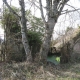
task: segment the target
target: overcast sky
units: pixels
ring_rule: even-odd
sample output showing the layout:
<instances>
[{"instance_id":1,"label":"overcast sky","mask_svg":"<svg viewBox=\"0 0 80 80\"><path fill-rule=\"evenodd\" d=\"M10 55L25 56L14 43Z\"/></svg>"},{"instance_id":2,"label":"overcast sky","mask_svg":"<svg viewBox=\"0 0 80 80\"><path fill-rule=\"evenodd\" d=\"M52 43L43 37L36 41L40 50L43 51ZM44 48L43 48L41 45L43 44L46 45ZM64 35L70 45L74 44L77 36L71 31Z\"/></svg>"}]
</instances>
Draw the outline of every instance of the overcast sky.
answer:
<instances>
[{"instance_id":1,"label":"overcast sky","mask_svg":"<svg viewBox=\"0 0 80 80\"><path fill-rule=\"evenodd\" d=\"M80 15L79 12L71 13L70 14L63 15L59 17L59 19L58 19L58 23L56 24L55 31L58 32L63 30L66 29L67 26L73 27L72 26L76 27L77 24L80 24L80 19L79 18L80 18ZM67 3L74 7L77 9L77 8L80 8L80 0L71 0ZM33 8L30 8L32 11L33 14L35 14L37 17L42 17L40 16L40 11L35 8L34 8L34 10L33 10ZM11 3L13 6L19 7L18 0L12 0L12 3ZM72 8L68 6L65 6L64 10L68 9L68 10L72 10ZM2 0L0 0L0 8L2 8L2 5L3 3L2 3ZM0 28L0 34L3 34L3 30ZM30 4L29 5L26 3L26 9L28 9ZM43 4L45 6L45 2L46 0L42 0L43 1ZM9 2L10 0L8 0ZM63 28L63 26L65 27ZM24 0L27 1L27 0ZM34 0L33 0L34 1ZM34 11L35 10L35 11ZM35 12L35 13L34 13ZM2 35L1 36L2 36Z\"/></svg>"}]
</instances>

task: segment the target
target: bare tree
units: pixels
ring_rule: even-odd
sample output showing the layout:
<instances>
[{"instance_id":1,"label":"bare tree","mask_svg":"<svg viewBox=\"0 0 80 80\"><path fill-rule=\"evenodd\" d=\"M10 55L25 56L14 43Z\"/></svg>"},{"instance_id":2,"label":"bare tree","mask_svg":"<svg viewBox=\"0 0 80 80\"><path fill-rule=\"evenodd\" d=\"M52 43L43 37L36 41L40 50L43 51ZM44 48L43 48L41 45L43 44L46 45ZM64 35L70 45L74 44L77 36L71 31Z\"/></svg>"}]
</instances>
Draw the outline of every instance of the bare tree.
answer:
<instances>
[{"instance_id":1,"label":"bare tree","mask_svg":"<svg viewBox=\"0 0 80 80\"><path fill-rule=\"evenodd\" d=\"M59 17L60 16L63 9L65 5L69 0L46 0L46 5L47 3L46 7L47 15L48 20L46 22L44 15L42 4L42 2L43 1L39 0L40 8L43 21L45 25L46 32L43 44L40 52L41 54L41 60L45 62L46 60L47 62L47 54L49 50L51 39L52 35L55 25L56 24ZM27 27L26 22L27 24L27 19L25 17L25 9L24 0L19 0L19 1L21 8L21 17L12 9L11 8L8 4L6 0L3 0L7 7L20 19L21 30L22 36L22 42L27 56L27 60L30 61L32 59L31 56L31 55L28 42L26 32L27 34L27 28L26 30Z\"/></svg>"},{"instance_id":2,"label":"bare tree","mask_svg":"<svg viewBox=\"0 0 80 80\"><path fill-rule=\"evenodd\" d=\"M39 0L41 13L43 19L46 29L46 35L42 46L41 53L41 60L45 62L47 59L47 54L49 50L51 39L52 35L55 25L56 24L59 17L60 16L63 9L65 5L69 0L46 0L46 6L47 4L46 8L48 20L46 21L44 17L43 11L42 4L41 0Z\"/></svg>"},{"instance_id":3,"label":"bare tree","mask_svg":"<svg viewBox=\"0 0 80 80\"><path fill-rule=\"evenodd\" d=\"M19 0L19 3L21 7L21 16L18 15L9 5L6 0L3 0L3 1L9 9L9 10L13 12L13 14L14 14L19 18L20 22L21 29L22 41L26 55L27 59L27 61L31 61L32 60L31 53L28 42L27 35L27 27L26 22L27 24L27 19L25 17L25 9L24 0Z\"/></svg>"}]
</instances>

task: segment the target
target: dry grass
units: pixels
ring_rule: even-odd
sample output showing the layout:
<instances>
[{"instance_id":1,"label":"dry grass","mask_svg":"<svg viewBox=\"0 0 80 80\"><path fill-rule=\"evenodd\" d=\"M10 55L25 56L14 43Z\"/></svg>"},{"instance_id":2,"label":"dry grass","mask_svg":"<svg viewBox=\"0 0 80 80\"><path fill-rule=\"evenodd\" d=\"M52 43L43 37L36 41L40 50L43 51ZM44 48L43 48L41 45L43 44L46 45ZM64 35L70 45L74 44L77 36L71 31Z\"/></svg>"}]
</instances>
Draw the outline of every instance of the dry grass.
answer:
<instances>
[{"instance_id":1,"label":"dry grass","mask_svg":"<svg viewBox=\"0 0 80 80\"><path fill-rule=\"evenodd\" d=\"M59 48L63 46L63 41L66 45L67 42L69 42L73 43L74 42L79 38L80 34L80 28L76 28L72 30L71 29L68 33L67 31L67 35L66 33L65 35L58 38L59 39L58 43L57 41L55 45L52 46L56 46L54 47ZM53 41L52 45L54 43Z\"/></svg>"},{"instance_id":2,"label":"dry grass","mask_svg":"<svg viewBox=\"0 0 80 80\"><path fill-rule=\"evenodd\" d=\"M7 63L3 63L1 64L0 62L0 80L80 80L80 63L71 64L67 64L59 65L56 66L52 64L48 64L48 65L43 67L42 65L35 63L30 63L24 62L22 63L13 63L11 64Z\"/></svg>"}]
</instances>

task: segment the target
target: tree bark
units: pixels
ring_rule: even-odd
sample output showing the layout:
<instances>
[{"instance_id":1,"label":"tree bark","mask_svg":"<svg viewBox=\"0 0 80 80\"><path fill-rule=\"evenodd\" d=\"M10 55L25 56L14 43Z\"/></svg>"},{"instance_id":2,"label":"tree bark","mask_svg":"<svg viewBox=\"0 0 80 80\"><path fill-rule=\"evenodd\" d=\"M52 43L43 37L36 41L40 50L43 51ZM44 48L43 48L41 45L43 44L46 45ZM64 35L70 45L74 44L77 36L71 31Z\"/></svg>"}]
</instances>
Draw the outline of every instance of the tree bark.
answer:
<instances>
[{"instance_id":1,"label":"tree bark","mask_svg":"<svg viewBox=\"0 0 80 80\"><path fill-rule=\"evenodd\" d=\"M54 19L52 18L50 18L46 24L45 27L46 25L46 32L45 37L42 47L40 54L41 52L41 60L42 62L46 62L47 60L47 55L50 47L51 39L54 28L55 24L56 24Z\"/></svg>"},{"instance_id":2,"label":"tree bark","mask_svg":"<svg viewBox=\"0 0 80 80\"><path fill-rule=\"evenodd\" d=\"M27 21L25 17L25 9L24 0L19 0L19 1L21 8L21 28L22 40L23 45L26 53L27 61L32 61L32 58L30 49L27 37L27 26L26 25Z\"/></svg>"},{"instance_id":3,"label":"tree bark","mask_svg":"<svg viewBox=\"0 0 80 80\"><path fill-rule=\"evenodd\" d=\"M24 0L19 0L19 1L21 8L21 17L10 7L6 0L3 0L3 1L12 13L14 14L19 18L20 22L21 29L22 41L26 55L27 61L32 61L31 51L30 50L28 41L27 36L27 27L26 22L27 24L27 19L25 17L25 9Z\"/></svg>"},{"instance_id":4,"label":"tree bark","mask_svg":"<svg viewBox=\"0 0 80 80\"><path fill-rule=\"evenodd\" d=\"M48 19L47 23L46 20L44 18L42 5L41 0L39 0L40 4L40 8L43 20L45 25L46 31L45 39L44 40L41 51L40 54L41 52L41 58L43 61L47 61L47 54L49 50L51 39L54 28L58 18L60 15L65 5L69 0L46 0L47 6L46 8L47 12L48 16L47 14ZM28 62L29 61L32 59L31 54L29 47L29 46L26 34L27 31L26 30L27 26L26 28L26 21L27 21L25 17L25 11L24 0L19 0L21 8L21 19L20 24L21 22L21 27L22 41L26 54ZM2 0L6 3L4 4L8 4L6 2L6 0ZM17 15L13 10L11 11ZM11 8L7 5L7 6L9 9Z\"/></svg>"},{"instance_id":5,"label":"tree bark","mask_svg":"<svg viewBox=\"0 0 80 80\"><path fill-rule=\"evenodd\" d=\"M61 13L64 7L64 5L70 0L49 0L51 1L47 0L46 1L47 4L46 9L48 21L46 23L44 19L42 5L41 0L39 0L40 2L40 9L43 20L46 28L46 33L44 41L42 46L41 50L40 54L41 52L41 61L44 63L48 62L47 61L47 55L50 47L51 39L54 28L59 16L60 16Z\"/></svg>"}]
</instances>

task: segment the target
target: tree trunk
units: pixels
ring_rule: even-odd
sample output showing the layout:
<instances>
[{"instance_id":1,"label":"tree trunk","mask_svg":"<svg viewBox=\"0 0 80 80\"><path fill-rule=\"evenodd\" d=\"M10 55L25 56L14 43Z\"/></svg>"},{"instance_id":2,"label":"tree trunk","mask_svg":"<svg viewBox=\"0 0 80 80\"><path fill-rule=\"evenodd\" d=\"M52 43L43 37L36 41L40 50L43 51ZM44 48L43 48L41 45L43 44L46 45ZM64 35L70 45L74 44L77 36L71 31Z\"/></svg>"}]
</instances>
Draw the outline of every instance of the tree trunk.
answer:
<instances>
[{"instance_id":1,"label":"tree trunk","mask_svg":"<svg viewBox=\"0 0 80 80\"><path fill-rule=\"evenodd\" d=\"M61 13L63 8L64 8L64 5L70 0L46 0L46 5L47 3L46 10L47 14L48 22L46 22L44 16L43 11L42 4L41 0L39 0L40 5L40 9L42 17L43 20L46 28L46 33L45 37L42 47L40 54L41 52L41 61L45 63L47 60L47 56L50 46L52 34L56 23L58 18L59 17Z\"/></svg>"},{"instance_id":2,"label":"tree trunk","mask_svg":"<svg viewBox=\"0 0 80 80\"><path fill-rule=\"evenodd\" d=\"M6 0L3 0L3 1L12 13L16 15L16 18L17 16L20 20L21 29L22 41L26 55L27 61L32 61L31 51L30 50L27 37L27 26L26 25L27 21L25 17L25 9L24 0L19 0L21 8L21 17L10 7Z\"/></svg>"},{"instance_id":3,"label":"tree trunk","mask_svg":"<svg viewBox=\"0 0 80 80\"><path fill-rule=\"evenodd\" d=\"M71 52L70 47L70 43L65 43L67 44L63 44L63 46L61 50L61 54L60 63L62 64L70 62Z\"/></svg>"},{"instance_id":4,"label":"tree trunk","mask_svg":"<svg viewBox=\"0 0 80 80\"><path fill-rule=\"evenodd\" d=\"M46 25L46 32L45 37L42 47L40 54L41 52L41 60L42 62L46 63L47 59L47 55L50 47L51 39L54 28L54 27L56 23L54 19L52 18L50 18L46 24L45 27Z\"/></svg>"},{"instance_id":5,"label":"tree trunk","mask_svg":"<svg viewBox=\"0 0 80 80\"><path fill-rule=\"evenodd\" d=\"M41 54L41 58L43 61L47 61L47 54L49 50L51 39L54 27L56 23L59 16L60 16L61 12L64 7L64 5L70 0L46 0L47 5L46 10L47 8L47 12L48 16L47 14L48 20L48 22L46 23L43 13L42 5L41 0L39 0L40 4L40 8L43 20L46 28L46 32L45 39L42 46ZM25 11L24 0L19 0L21 8L21 20L20 24L21 22L21 28L22 38L22 42L27 56L27 60L30 61L32 59L31 56L31 52L30 51L28 42L26 34L26 24ZM19 19L20 17L20 16L19 16L12 10L11 10L14 14L18 16ZM6 0L2 0L6 3L4 4L8 4L6 2ZM7 5L9 9L12 9L8 6L10 5Z\"/></svg>"},{"instance_id":6,"label":"tree trunk","mask_svg":"<svg viewBox=\"0 0 80 80\"><path fill-rule=\"evenodd\" d=\"M21 28L22 40L23 45L26 53L27 61L32 61L32 58L30 49L27 37L27 26L26 25L27 21L25 17L25 9L24 0L19 0L21 8Z\"/></svg>"}]
</instances>

